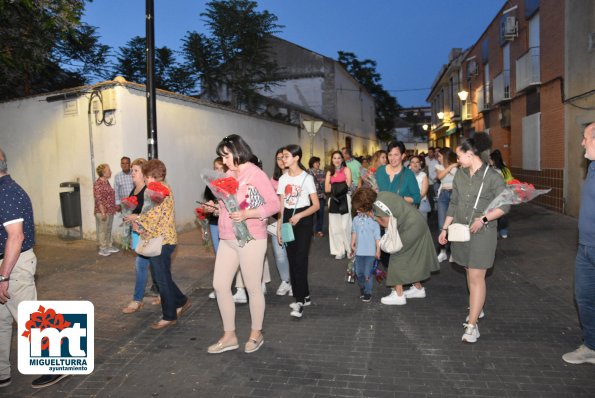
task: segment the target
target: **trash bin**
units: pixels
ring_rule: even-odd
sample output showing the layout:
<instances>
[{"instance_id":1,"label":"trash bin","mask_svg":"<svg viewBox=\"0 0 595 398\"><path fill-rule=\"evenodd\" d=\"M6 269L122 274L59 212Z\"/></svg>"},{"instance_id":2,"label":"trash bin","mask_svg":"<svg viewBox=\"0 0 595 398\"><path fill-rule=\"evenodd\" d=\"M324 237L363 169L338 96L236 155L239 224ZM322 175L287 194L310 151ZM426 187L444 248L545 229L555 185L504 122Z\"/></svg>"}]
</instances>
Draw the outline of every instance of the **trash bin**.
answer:
<instances>
[{"instance_id":1,"label":"trash bin","mask_svg":"<svg viewBox=\"0 0 595 398\"><path fill-rule=\"evenodd\" d=\"M60 184L60 188L64 188L66 189L60 192L60 200L63 224L65 228L80 227L82 224L80 190L80 184L77 182L65 182Z\"/></svg>"}]
</instances>

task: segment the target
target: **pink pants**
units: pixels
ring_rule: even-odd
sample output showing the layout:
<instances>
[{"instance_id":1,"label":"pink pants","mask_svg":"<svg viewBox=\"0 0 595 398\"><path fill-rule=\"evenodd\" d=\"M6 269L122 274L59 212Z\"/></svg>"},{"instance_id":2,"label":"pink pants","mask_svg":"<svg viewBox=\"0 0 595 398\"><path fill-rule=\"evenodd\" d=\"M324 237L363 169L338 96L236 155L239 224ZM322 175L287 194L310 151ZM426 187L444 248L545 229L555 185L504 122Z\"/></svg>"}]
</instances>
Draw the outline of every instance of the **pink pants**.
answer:
<instances>
[{"instance_id":1,"label":"pink pants","mask_svg":"<svg viewBox=\"0 0 595 398\"><path fill-rule=\"evenodd\" d=\"M263 274L264 257L266 253L267 245L267 239L252 240L241 248L235 240L221 240L218 249L215 264L213 282L213 286L216 293L217 300L225 332L235 331L235 304L233 300L231 289L232 282L239 265L248 295L253 330L262 330L265 308L265 300L261 285Z\"/></svg>"}]
</instances>

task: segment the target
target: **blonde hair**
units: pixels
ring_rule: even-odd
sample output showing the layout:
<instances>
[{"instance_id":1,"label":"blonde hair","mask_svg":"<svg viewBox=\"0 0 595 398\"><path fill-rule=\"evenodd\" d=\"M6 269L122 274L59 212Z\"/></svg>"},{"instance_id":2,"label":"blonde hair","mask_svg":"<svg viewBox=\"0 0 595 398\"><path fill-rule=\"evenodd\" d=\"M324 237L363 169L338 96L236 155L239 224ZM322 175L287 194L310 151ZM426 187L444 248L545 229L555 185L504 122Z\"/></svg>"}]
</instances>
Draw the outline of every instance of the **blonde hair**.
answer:
<instances>
[{"instance_id":1,"label":"blonde hair","mask_svg":"<svg viewBox=\"0 0 595 398\"><path fill-rule=\"evenodd\" d=\"M109 165L105 163L101 163L103 164L98 165L96 169L96 171L99 177L103 177L104 171L105 173L106 168L109 168Z\"/></svg>"},{"instance_id":2,"label":"blonde hair","mask_svg":"<svg viewBox=\"0 0 595 398\"><path fill-rule=\"evenodd\" d=\"M141 169L142 171L142 167L146 164L147 160L143 158L137 158L131 163L131 167L134 166L139 166Z\"/></svg>"}]
</instances>

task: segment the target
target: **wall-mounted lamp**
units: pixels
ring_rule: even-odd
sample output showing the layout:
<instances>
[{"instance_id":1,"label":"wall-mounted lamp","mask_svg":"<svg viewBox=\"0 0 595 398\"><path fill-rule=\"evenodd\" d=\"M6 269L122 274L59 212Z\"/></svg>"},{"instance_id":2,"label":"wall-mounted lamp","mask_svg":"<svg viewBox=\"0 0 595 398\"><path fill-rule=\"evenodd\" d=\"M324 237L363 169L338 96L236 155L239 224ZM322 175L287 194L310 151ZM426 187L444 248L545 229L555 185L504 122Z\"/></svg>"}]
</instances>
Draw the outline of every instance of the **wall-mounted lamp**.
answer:
<instances>
[{"instance_id":1,"label":"wall-mounted lamp","mask_svg":"<svg viewBox=\"0 0 595 398\"><path fill-rule=\"evenodd\" d=\"M468 97L468 92L464 90L463 90L459 92L458 91L458 95L461 101L466 101Z\"/></svg>"},{"instance_id":2,"label":"wall-mounted lamp","mask_svg":"<svg viewBox=\"0 0 595 398\"><path fill-rule=\"evenodd\" d=\"M429 124L423 124L422 127L423 130L426 131L427 131L429 126L427 125Z\"/></svg>"},{"instance_id":3,"label":"wall-mounted lamp","mask_svg":"<svg viewBox=\"0 0 595 398\"><path fill-rule=\"evenodd\" d=\"M444 114L445 116L444 112L440 111L442 112L438 112L437 115L437 116L439 120L443 120L444 118Z\"/></svg>"},{"instance_id":4,"label":"wall-mounted lamp","mask_svg":"<svg viewBox=\"0 0 595 398\"><path fill-rule=\"evenodd\" d=\"M314 138L322 126L323 125L323 121L311 120L307 120L302 122L304 126L310 137L310 155L312 158L313 154L313 142Z\"/></svg>"}]
</instances>

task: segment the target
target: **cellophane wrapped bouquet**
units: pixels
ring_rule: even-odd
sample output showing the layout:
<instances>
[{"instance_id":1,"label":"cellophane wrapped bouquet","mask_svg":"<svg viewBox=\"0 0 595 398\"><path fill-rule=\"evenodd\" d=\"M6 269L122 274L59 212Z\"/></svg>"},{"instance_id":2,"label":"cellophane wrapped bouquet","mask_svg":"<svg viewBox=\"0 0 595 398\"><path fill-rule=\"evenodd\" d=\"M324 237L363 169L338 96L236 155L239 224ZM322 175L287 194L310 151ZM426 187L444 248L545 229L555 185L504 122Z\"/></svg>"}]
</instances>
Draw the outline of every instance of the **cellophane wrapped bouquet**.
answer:
<instances>
[{"instance_id":1,"label":"cellophane wrapped bouquet","mask_svg":"<svg viewBox=\"0 0 595 398\"><path fill-rule=\"evenodd\" d=\"M548 193L552 189L535 189L534 185L514 179L507 182L505 189L488 205L484 213L485 215L491 211L504 205L514 205L528 202L540 195Z\"/></svg>"},{"instance_id":2,"label":"cellophane wrapped bouquet","mask_svg":"<svg viewBox=\"0 0 595 398\"><path fill-rule=\"evenodd\" d=\"M124 218L132 213L134 209L138 206L138 199L135 195L122 199L121 204L121 208L122 218ZM122 222L121 226L123 227L122 242L121 247L122 245L123 250L128 250L130 247L130 242L131 232L132 228L130 223Z\"/></svg>"},{"instance_id":3,"label":"cellophane wrapped bouquet","mask_svg":"<svg viewBox=\"0 0 595 398\"><path fill-rule=\"evenodd\" d=\"M215 197L223 203L230 214L241 210L240 206L236 197L236 194L240 183L234 178L213 170L206 169L201 172L201 177L206 184L208 185ZM234 233L240 247L242 247L248 242L254 239L251 235L245 221L239 222L232 222Z\"/></svg>"},{"instance_id":4,"label":"cellophane wrapped bouquet","mask_svg":"<svg viewBox=\"0 0 595 398\"><path fill-rule=\"evenodd\" d=\"M360 169L360 173L362 180L362 186L371 188L375 191L378 192L379 190L375 174L376 174L376 168L372 167L370 167L366 169L362 167Z\"/></svg>"},{"instance_id":5,"label":"cellophane wrapped bouquet","mask_svg":"<svg viewBox=\"0 0 595 398\"><path fill-rule=\"evenodd\" d=\"M201 234L202 242L204 247L210 247L211 243L210 234L208 214L203 207L198 207L195 209L195 213L202 232Z\"/></svg>"}]
</instances>

